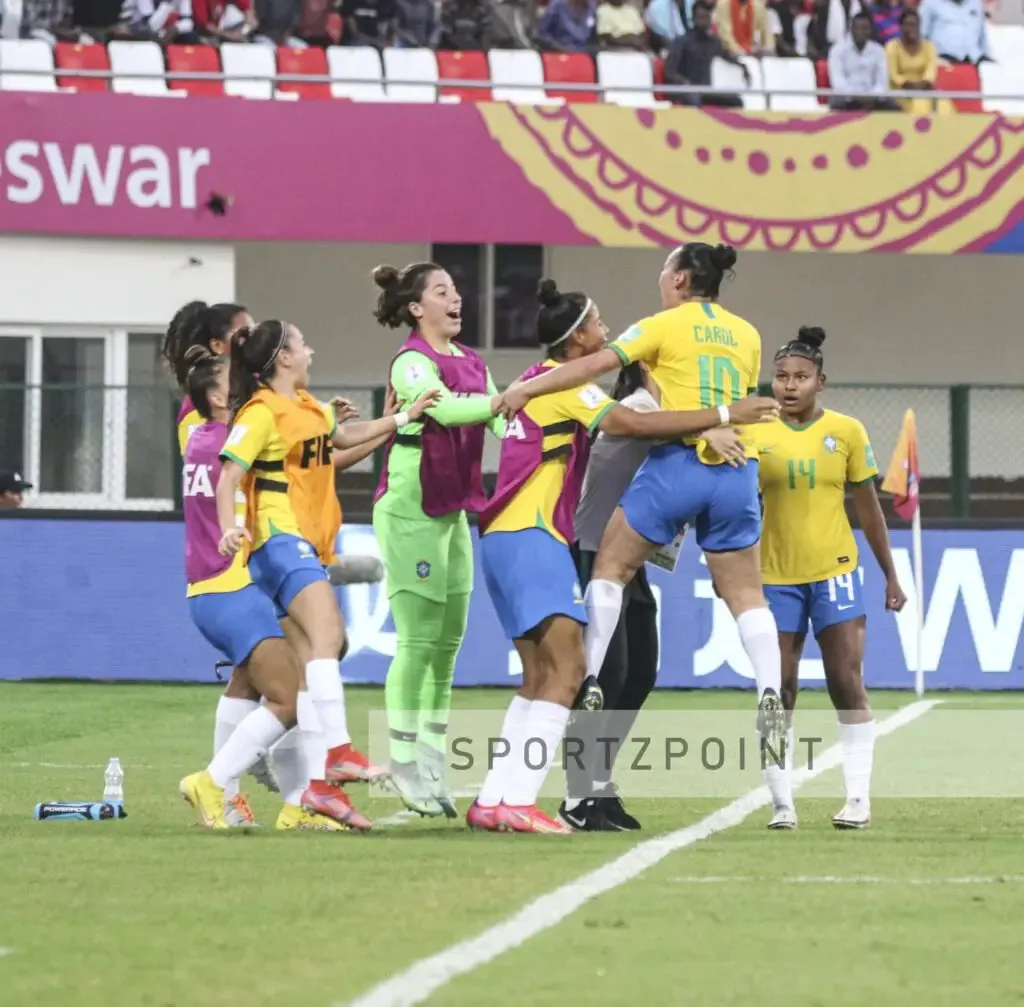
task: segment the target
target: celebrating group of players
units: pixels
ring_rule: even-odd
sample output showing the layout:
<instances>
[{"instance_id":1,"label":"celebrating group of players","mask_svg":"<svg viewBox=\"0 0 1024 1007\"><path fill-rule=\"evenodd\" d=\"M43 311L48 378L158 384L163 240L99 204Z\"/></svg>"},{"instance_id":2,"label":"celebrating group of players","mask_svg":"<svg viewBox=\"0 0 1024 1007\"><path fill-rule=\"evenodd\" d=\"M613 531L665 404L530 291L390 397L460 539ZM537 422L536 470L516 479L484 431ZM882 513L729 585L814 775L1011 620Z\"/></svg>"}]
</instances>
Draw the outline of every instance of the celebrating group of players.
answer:
<instances>
[{"instance_id":1,"label":"celebrating group of players","mask_svg":"<svg viewBox=\"0 0 1024 1007\"><path fill-rule=\"evenodd\" d=\"M576 709L602 710L603 734L623 739L654 683L657 659L656 610L643 567L659 551L673 555L689 527L705 555L716 591L730 609L756 676L759 732L772 753L765 772L774 806L769 828L797 825L790 775L799 660L809 627L821 646L828 688L838 714L847 800L833 821L839 829L868 826L875 727L862 678L865 617L855 540L843 505L847 483L868 542L887 579L886 609L904 605L875 488L877 469L863 425L817 404L824 384L821 329L805 328L774 355L773 398L757 397L762 341L755 327L718 305L720 285L737 261L733 248L693 242L671 252L659 276L662 310L611 342L592 298L542 282L536 331L546 357L500 395L479 355L460 343L461 299L448 272L431 262L376 269L378 323L411 331L390 365L388 405L382 418L360 422L346 400L319 403L306 391L312 352L297 329L280 319L256 324L238 305L187 304L169 325L164 352L187 399L178 422L185 469L186 568L191 615L198 629L236 668L217 709L213 761L180 783L202 825L221 829L253 822L238 780L248 771L282 795L279 829L369 829L345 787L379 778L420 815L457 817L444 769L454 665L465 630L474 570L468 513L478 514L482 571L500 623L522 658L523 680L504 717L505 758L496 759L465 819L476 830L554 833L640 828L610 780L615 748L569 775L568 794L555 817L538 807L538 796ZM385 688L390 765L377 769L350 743L339 663L346 650L344 623L325 572L342 519L333 476L383 445L387 449L373 516L398 643ZM486 429L502 439L497 485L489 500L483 491L481 462ZM593 382L614 369L622 369L612 398Z\"/></svg>"}]
</instances>

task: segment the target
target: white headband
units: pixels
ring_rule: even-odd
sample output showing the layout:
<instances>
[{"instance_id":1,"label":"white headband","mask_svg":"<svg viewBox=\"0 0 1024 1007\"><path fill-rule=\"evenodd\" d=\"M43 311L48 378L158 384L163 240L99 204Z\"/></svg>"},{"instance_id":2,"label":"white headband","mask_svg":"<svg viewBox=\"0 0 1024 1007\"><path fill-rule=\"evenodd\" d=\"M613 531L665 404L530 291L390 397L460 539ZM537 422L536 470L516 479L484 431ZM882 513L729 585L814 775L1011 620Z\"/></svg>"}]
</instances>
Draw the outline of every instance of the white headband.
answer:
<instances>
[{"instance_id":1,"label":"white headband","mask_svg":"<svg viewBox=\"0 0 1024 1007\"><path fill-rule=\"evenodd\" d=\"M587 298L586 303L582 312L563 335L549 344L550 347L556 346L566 340L580 325L587 316L593 305L592 299Z\"/></svg>"}]
</instances>

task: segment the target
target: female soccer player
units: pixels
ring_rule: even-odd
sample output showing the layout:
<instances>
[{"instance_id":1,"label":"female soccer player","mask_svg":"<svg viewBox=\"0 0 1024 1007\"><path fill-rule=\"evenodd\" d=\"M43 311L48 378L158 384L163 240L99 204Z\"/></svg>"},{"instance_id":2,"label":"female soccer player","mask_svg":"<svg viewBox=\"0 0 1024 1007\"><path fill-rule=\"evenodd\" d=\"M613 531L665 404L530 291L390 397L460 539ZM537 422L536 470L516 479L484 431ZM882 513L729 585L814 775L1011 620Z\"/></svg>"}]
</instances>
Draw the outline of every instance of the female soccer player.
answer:
<instances>
[{"instance_id":1,"label":"female soccer player","mask_svg":"<svg viewBox=\"0 0 1024 1007\"><path fill-rule=\"evenodd\" d=\"M372 771L366 758L352 746L347 724L338 658L346 646L343 620L323 565L332 559L340 516L331 457L332 446L349 449L407 425L433 403L437 393L422 394L403 414L339 426L332 404L321 404L306 391L312 351L297 328L277 319L235 332L231 347L230 384L235 423L222 451L223 469L216 489L222 555L234 555L247 543L249 571L254 583L288 616L302 636L297 648L305 657L304 686L297 697L297 720L312 769L307 810L323 813L356 828L369 828L369 822L356 812L338 784L370 777ZM248 508L246 528L237 527L234 517L235 494L244 487Z\"/></svg>"},{"instance_id":2,"label":"female soccer player","mask_svg":"<svg viewBox=\"0 0 1024 1007\"><path fill-rule=\"evenodd\" d=\"M754 667L759 697L759 730L772 753L780 753L785 733L785 717L781 701L781 662L775 622L762 591L758 544L762 530L757 480L756 448L747 448L748 464L741 467L723 466L721 457L700 438L692 436L654 447L636 475L605 531L586 593L588 674L598 673L620 617L624 587L659 546L670 544L684 525L692 525L717 588L735 618L742 643ZM756 390L761 361L761 338L755 327L717 304L722 280L736 263L736 251L729 246L690 242L670 252L659 279L663 311L634 325L608 348L553 369L505 391L502 410L513 416L535 397L562 391L632 362L645 361L662 394L662 405L671 411L700 408L719 417L721 424L750 422L778 414L775 400L742 397Z\"/></svg>"},{"instance_id":3,"label":"female soccer player","mask_svg":"<svg viewBox=\"0 0 1024 1007\"><path fill-rule=\"evenodd\" d=\"M473 553L467 511L480 512L486 503L481 476L485 424L499 437L505 425L496 417L497 390L481 356L455 340L461 331L461 299L448 272L433 263L415 263L401 270L381 265L372 274L380 291L375 316L380 325L395 328L406 326L413 330L393 360L388 383L402 404L430 391L439 397L422 422L408 425L389 444L373 511L373 523L386 571L387 588L398 644L386 680L385 696L389 722L391 782L407 807L423 815L458 814L445 777L445 752L455 661L465 634L473 574Z\"/></svg>"},{"instance_id":4,"label":"female soccer player","mask_svg":"<svg viewBox=\"0 0 1024 1007\"><path fill-rule=\"evenodd\" d=\"M616 437L674 438L701 433L720 422L717 409L641 413L617 404L596 386L588 383L534 399L509 422L503 441L496 490L480 518L481 557L488 590L506 635L513 641L524 666L523 685L509 706L501 735L509 745L509 755L495 762L467 816L469 827L491 831L570 833L572 828L540 811L536 803L553 755L561 741L586 665L580 626L586 623L582 596L569 545L574 539L574 520L589 449L589 433L598 430ZM553 281L545 280L539 289L538 339L548 350L548 359L525 372L524 381L565 368L602 351L607 331L592 300L582 293L560 294ZM744 448L730 430L715 442L730 461L745 462ZM764 407L749 399L736 407L738 420L750 422L760 417Z\"/></svg>"},{"instance_id":5,"label":"female soccer player","mask_svg":"<svg viewBox=\"0 0 1024 1007\"><path fill-rule=\"evenodd\" d=\"M583 717L584 726L594 725L583 740L583 766L575 760L567 760L568 796L558 812L563 821L581 831L614 831L640 829L638 821L626 811L611 778L618 750L655 684L659 658L658 609L643 566L625 589L623 610L597 680L604 697L603 714ZM611 436L601 433L593 441L575 521L576 541L572 549L582 587L586 589L603 533L621 497L654 443L649 441ZM611 396L627 408L646 412L660 409L660 392L645 364L635 363L621 370ZM595 742L597 737L619 741Z\"/></svg>"},{"instance_id":6,"label":"female soccer player","mask_svg":"<svg viewBox=\"0 0 1024 1007\"><path fill-rule=\"evenodd\" d=\"M782 661L782 699L790 716L795 706L800 658L809 626L820 645L828 690L838 715L847 800L832 822L839 829L865 828L870 822L870 787L875 729L862 674L866 617L858 568L858 550L844 504L845 486L850 485L858 520L886 580L885 610L900 612L906 601L895 572L885 520L874 485L878 471L865 428L857 419L819 406L818 395L826 388L822 350L825 334L822 328L805 327L774 355L773 391L783 410L779 420L757 427L754 441L760 452L760 481L765 508L761 558L766 596L778 626ZM786 767L776 793L770 828L794 828L798 824ZM786 749L793 751L792 732Z\"/></svg>"},{"instance_id":7,"label":"female soccer player","mask_svg":"<svg viewBox=\"0 0 1024 1007\"><path fill-rule=\"evenodd\" d=\"M184 458L184 510L189 608L192 619L203 636L235 665L232 681L241 692L266 698L263 706L257 701L218 747L208 767L181 780L181 794L195 810L199 824L219 830L230 826L225 807L240 801L240 795L226 793L224 788L254 766L295 722L296 699L302 669L279 624L271 600L252 584L245 565L219 553L220 530L215 493L221 467L220 454L228 435L228 361L196 343L186 351L185 389L203 422L188 436ZM284 803L276 824L281 829L343 830L343 824L303 808L304 775L285 783ZM246 808L237 824L250 824L253 818Z\"/></svg>"}]
</instances>

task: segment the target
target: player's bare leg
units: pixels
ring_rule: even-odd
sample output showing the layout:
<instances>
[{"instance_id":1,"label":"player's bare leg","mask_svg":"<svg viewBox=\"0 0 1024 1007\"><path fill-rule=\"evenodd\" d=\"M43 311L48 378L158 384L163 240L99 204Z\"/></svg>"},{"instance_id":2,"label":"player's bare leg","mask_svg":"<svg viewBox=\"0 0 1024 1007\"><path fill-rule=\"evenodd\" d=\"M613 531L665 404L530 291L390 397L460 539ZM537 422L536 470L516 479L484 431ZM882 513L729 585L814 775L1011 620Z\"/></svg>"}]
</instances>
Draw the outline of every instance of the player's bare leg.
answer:
<instances>
[{"instance_id":1,"label":"player's bare leg","mask_svg":"<svg viewBox=\"0 0 1024 1007\"><path fill-rule=\"evenodd\" d=\"M806 634L799 634L779 632L779 643L782 666L781 697L785 711L787 728L783 755L785 763L781 766L770 764L766 767L766 776L773 793L773 814L768 824L768 829L792 829L797 827L797 816L792 799L789 806L776 804L774 800L775 788L792 795L791 784L787 781L780 787L772 787L772 777L781 773L788 775L792 770L795 741L793 725L793 717L799 686L799 665L804 645Z\"/></svg>"},{"instance_id":2,"label":"player's bare leg","mask_svg":"<svg viewBox=\"0 0 1024 1007\"><path fill-rule=\"evenodd\" d=\"M863 829L871 823L870 788L876 727L864 684L862 671L866 617L862 617L827 627L818 635L829 693L838 716L846 795L845 805L833 819L833 825L838 829Z\"/></svg>"}]
</instances>

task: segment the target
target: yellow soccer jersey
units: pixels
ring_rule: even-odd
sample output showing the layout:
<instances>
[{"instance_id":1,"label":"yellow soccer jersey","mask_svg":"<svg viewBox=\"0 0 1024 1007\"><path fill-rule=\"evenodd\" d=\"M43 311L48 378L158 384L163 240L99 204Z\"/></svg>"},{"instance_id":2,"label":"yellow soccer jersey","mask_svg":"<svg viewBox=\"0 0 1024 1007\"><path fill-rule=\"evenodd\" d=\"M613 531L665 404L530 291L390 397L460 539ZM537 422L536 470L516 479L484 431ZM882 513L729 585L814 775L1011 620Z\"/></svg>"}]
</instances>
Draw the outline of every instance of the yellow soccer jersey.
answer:
<instances>
[{"instance_id":1,"label":"yellow soccer jersey","mask_svg":"<svg viewBox=\"0 0 1024 1007\"><path fill-rule=\"evenodd\" d=\"M182 417L178 424L177 432L179 451L183 458L188 439L191 433L205 422L203 418L196 409L192 408L186 415Z\"/></svg>"},{"instance_id":2,"label":"yellow soccer jersey","mask_svg":"<svg viewBox=\"0 0 1024 1007\"><path fill-rule=\"evenodd\" d=\"M591 384L539 397L530 401L524 409L527 419L543 429L560 425L558 432L546 433L543 439L543 452L554 456L540 462L515 494L487 526L487 533L542 528L562 543L567 539L556 529L554 512L565 483L569 456L567 450L559 454L558 448L570 448L579 424L592 433L615 402L596 385ZM516 417L507 425L504 435L506 441L522 438L522 417ZM503 450L503 463L514 467L516 459ZM545 361L543 367L558 366L555 361Z\"/></svg>"},{"instance_id":3,"label":"yellow soccer jersey","mask_svg":"<svg viewBox=\"0 0 1024 1007\"><path fill-rule=\"evenodd\" d=\"M642 361L647 364L661 391L663 410L690 411L731 404L756 390L761 364L761 336L752 325L718 305L705 302L689 302L640 321L610 345L624 364ZM684 442L697 445L700 459L707 464L720 464L724 461L699 438L689 438ZM747 456L756 457L752 448Z\"/></svg>"},{"instance_id":4,"label":"yellow soccer jersey","mask_svg":"<svg viewBox=\"0 0 1024 1007\"><path fill-rule=\"evenodd\" d=\"M845 487L873 480L878 472L866 429L856 418L825 409L821 417L801 426L792 426L778 419L745 429L744 440L756 447L759 459L760 483L764 506L761 561L764 584L772 585L805 584L826 580L857 568L858 550L845 507Z\"/></svg>"},{"instance_id":5,"label":"yellow soccer jersey","mask_svg":"<svg viewBox=\"0 0 1024 1007\"><path fill-rule=\"evenodd\" d=\"M254 469L275 474L267 478L281 481L283 477L275 473L283 469L290 448L281 435L273 412L266 404L254 403L246 410L243 423L233 426L222 451L222 457L236 462L247 471ZM255 524L252 549L257 549L276 534L289 534L306 538L300 528L300 521L287 492L255 492ZM320 403L332 439L336 431L337 423L334 408L331 404Z\"/></svg>"}]
</instances>

